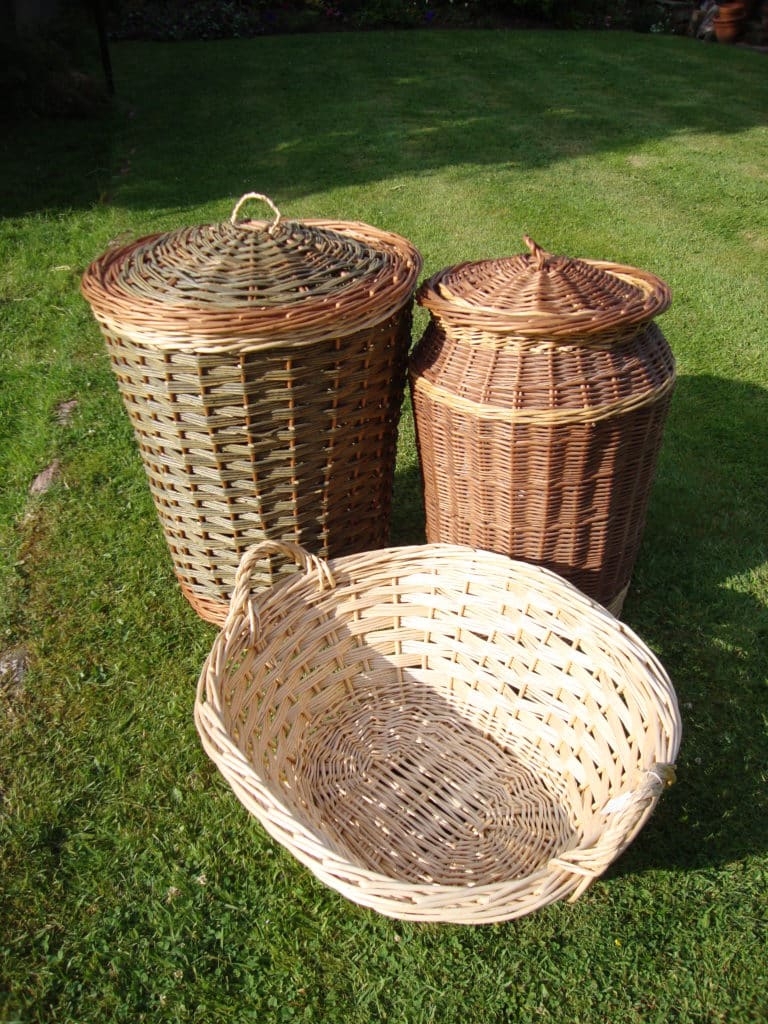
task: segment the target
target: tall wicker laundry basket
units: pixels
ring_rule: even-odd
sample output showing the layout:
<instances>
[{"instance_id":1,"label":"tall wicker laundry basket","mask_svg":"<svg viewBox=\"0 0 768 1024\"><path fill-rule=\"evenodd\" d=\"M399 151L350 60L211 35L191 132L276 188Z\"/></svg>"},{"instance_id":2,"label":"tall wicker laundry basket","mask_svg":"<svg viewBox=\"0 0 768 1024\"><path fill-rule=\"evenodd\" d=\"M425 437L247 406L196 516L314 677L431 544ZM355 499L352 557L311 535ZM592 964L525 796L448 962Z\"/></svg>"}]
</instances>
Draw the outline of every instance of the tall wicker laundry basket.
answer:
<instances>
[{"instance_id":1,"label":"tall wicker laundry basket","mask_svg":"<svg viewBox=\"0 0 768 1024\"><path fill-rule=\"evenodd\" d=\"M549 567L619 615L639 549L667 412L675 381L675 362L667 341L652 319L671 303L668 287L651 273L609 262L572 259L547 253L526 237L531 252L503 259L465 263L442 270L423 284L416 299L432 313L431 323L411 356L410 379L424 488L428 541L469 544Z\"/></svg>"},{"instance_id":2,"label":"tall wicker laundry basket","mask_svg":"<svg viewBox=\"0 0 768 1024\"><path fill-rule=\"evenodd\" d=\"M294 541L325 557L375 548L387 542L399 416L405 383L413 293L421 266L420 254L407 239L362 223L320 220L286 221L268 197L250 192L237 203L229 221L152 235L106 252L87 269L81 287L102 329L120 389L135 432L153 496L183 592L201 617L218 624L224 620L238 563L246 547L265 539ZM294 565L272 554L255 570L254 583L264 585ZM273 211L269 220L239 220L244 201L265 200Z\"/></svg>"}]
</instances>

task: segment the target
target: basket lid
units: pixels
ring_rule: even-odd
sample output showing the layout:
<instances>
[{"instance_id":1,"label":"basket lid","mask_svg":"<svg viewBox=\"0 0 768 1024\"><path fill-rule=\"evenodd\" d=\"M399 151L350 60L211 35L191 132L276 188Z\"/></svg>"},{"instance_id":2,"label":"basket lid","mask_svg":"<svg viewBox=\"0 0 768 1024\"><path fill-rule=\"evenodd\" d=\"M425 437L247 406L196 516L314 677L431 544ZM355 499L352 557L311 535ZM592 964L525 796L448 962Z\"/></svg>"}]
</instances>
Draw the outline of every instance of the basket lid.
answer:
<instances>
[{"instance_id":1,"label":"basket lid","mask_svg":"<svg viewBox=\"0 0 768 1024\"><path fill-rule=\"evenodd\" d=\"M439 320L494 333L553 338L591 335L649 321L670 306L671 298L667 285L656 276L634 268L608 262L572 258L547 252L528 237L523 237L531 252L505 258L461 263L438 272L422 285L415 298Z\"/></svg>"},{"instance_id":2,"label":"basket lid","mask_svg":"<svg viewBox=\"0 0 768 1024\"><path fill-rule=\"evenodd\" d=\"M316 220L286 221L269 198L259 193L248 193L238 201L228 222L186 228L145 237L120 248L109 250L91 264L83 278L82 291L96 312L131 326L174 331L182 327L187 336L194 338L288 331L295 333L328 325L343 326L344 332L360 329L393 313L412 292L422 263L418 251L404 238L360 223ZM245 202L256 198L267 203L275 216L270 220L239 220L238 215Z\"/></svg>"}]
</instances>

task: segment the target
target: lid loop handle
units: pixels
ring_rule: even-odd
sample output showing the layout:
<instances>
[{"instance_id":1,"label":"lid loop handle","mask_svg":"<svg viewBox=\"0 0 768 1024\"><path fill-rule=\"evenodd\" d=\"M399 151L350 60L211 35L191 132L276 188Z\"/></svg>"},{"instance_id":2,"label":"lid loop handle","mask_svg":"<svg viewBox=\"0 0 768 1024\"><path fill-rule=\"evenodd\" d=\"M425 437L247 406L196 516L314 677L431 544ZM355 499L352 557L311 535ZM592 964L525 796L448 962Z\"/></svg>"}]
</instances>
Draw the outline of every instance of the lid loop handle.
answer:
<instances>
[{"instance_id":1,"label":"lid loop handle","mask_svg":"<svg viewBox=\"0 0 768 1024\"><path fill-rule=\"evenodd\" d=\"M547 259L551 254L542 249L529 235L523 235L524 241L530 250L534 268L538 271L543 270L546 264Z\"/></svg>"},{"instance_id":2,"label":"lid loop handle","mask_svg":"<svg viewBox=\"0 0 768 1024\"><path fill-rule=\"evenodd\" d=\"M233 209L230 220L233 225L250 230L258 230L258 228L252 226L247 222L237 223L237 216L242 206L248 201L253 199L265 202L275 214L275 218L267 230L268 235L273 235L281 219L281 214L279 210L272 200L267 196L261 193L253 192L248 192L241 197Z\"/></svg>"}]
</instances>

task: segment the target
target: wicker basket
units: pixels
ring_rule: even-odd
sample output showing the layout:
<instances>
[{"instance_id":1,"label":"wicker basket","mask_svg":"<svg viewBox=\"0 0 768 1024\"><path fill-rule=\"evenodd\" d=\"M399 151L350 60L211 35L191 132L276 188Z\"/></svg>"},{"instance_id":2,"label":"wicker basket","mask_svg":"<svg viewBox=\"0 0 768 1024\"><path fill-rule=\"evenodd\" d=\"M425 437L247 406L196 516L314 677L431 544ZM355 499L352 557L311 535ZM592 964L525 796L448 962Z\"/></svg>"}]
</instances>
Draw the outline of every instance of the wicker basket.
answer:
<instances>
[{"instance_id":1,"label":"wicker basket","mask_svg":"<svg viewBox=\"0 0 768 1024\"><path fill-rule=\"evenodd\" d=\"M666 309L671 299L666 285L651 274L618 264L554 257L526 238L532 254L451 266L425 282L416 297L432 314L431 323L411 357L410 378L424 488L428 541L467 544L501 552L551 568L618 615L628 587L641 540L665 420L675 380L675 362L669 346L652 318Z\"/></svg>"},{"instance_id":2,"label":"wicker basket","mask_svg":"<svg viewBox=\"0 0 768 1024\"><path fill-rule=\"evenodd\" d=\"M399 414L405 385L413 292L421 265L420 255L405 238L358 223L322 221L286 222L268 198L251 192L236 205L230 222L153 235L105 253L88 268L81 286L103 331L117 379L136 435L154 499L183 592L204 619L223 623L239 559L248 546L265 539L289 539L328 557L387 544ZM275 213L271 222L237 220L243 202L264 199ZM267 559L253 579L267 586L287 564Z\"/></svg>"},{"instance_id":3,"label":"wicker basket","mask_svg":"<svg viewBox=\"0 0 768 1024\"><path fill-rule=\"evenodd\" d=\"M250 576L265 554L262 544L246 554L240 566L228 619L214 644L199 681L194 717L204 747L243 804L270 834L323 881L353 901L395 918L465 923L494 922L520 916L566 896L575 900L633 840L650 814L665 783L670 781L682 730L674 690L659 661L633 632L553 572L494 553L449 545L392 548L323 561L296 547L267 543L267 550L289 552L305 570L252 597Z\"/></svg>"}]
</instances>

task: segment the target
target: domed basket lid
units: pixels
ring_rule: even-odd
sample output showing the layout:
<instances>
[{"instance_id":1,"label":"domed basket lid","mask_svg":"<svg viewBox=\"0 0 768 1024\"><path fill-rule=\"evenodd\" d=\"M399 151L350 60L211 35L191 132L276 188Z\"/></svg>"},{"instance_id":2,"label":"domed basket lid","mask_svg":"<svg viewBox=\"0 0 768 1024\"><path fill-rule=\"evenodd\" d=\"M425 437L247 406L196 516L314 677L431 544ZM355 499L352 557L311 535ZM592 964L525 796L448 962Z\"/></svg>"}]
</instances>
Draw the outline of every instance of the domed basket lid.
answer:
<instances>
[{"instance_id":1,"label":"domed basket lid","mask_svg":"<svg viewBox=\"0 0 768 1024\"><path fill-rule=\"evenodd\" d=\"M269 198L259 193L248 193L237 202L229 221L147 236L120 248L109 250L91 264L83 277L82 291L98 316L131 328L131 332L152 331L179 341L183 337L195 342L235 337L270 338L276 333L290 333L293 341L314 340L325 333L351 333L388 318L409 298L422 265L419 253L408 240L362 223L315 220L287 221ZM237 219L243 205L254 198L268 203L274 216L270 221Z\"/></svg>"},{"instance_id":2,"label":"domed basket lid","mask_svg":"<svg viewBox=\"0 0 768 1024\"><path fill-rule=\"evenodd\" d=\"M548 253L527 236L523 237L531 252L507 258L462 263L440 271L423 284L415 298L440 321L471 330L526 337L573 338L611 332L648 321L668 308L672 298L667 285L656 276L637 269L609 262L577 259Z\"/></svg>"}]
</instances>

